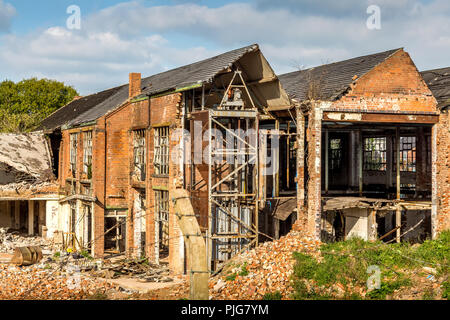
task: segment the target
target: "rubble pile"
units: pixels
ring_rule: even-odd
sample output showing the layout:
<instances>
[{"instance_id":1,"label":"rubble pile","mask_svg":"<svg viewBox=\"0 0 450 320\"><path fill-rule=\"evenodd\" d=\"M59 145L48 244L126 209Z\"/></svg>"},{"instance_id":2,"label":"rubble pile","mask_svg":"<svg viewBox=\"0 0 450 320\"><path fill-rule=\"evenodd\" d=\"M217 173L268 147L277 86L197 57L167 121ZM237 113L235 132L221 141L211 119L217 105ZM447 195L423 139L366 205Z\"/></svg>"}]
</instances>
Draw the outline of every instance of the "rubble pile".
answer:
<instances>
[{"instance_id":1,"label":"rubble pile","mask_svg":"<svg viewBox=\"0 0 450 320\"><path fill-rule=\"evenodd\" d=\"M118 261L106 261L102 266L98 268L100 270L93 271L93 275L99 277L110 279L116 279L123 276L129 277L137 279L141 282L153 282L157 283L166 282L172 282L173 280L170 276L170 271L168 267L163 265L156 265L148 263L147 260L137 261L123 259Z\"/></svg>"},{"instance_id":2,"label":"rubble pile","mask_svg":"<svg viewBox=\"0 0 450 320\"><path fill-rule=\"evenodd\" d=\"M11 265L0 265L0 300L6 299L13 300L17 299L32 300L72 300L95 299L106 298L108 293L112 291L120 291L120 288L106 282L86 277L82 273L75 274L63 269L57 270L51 268L45 269L38 265L27 267L19 267Z\"/></svg>"},{"instance_id":3,"label":"rubble pile","mask_svg":"<svg viewBox=\"0 0 450 320\"><path fill-rule=\"evenodd\" d=\"M16 247L37 246L41 247L44 254L50 254L52 242L41 237L24 235L17 231L10 232L8 228L0 228L0 253L13 253Z\"/></svg>"},{"instance_id":4,"label":"rubble pile","mask_svg":"<svg viewBox=\"0 0 450 320\"><path fill-rule=\"evenodd\" d=\"M289 299L290 295L293 291L291 278L294 263L293 252L303 252L318 257L319 255L320 242L311 238L303 237L298 233L293 231L286 236L272 242L266 242L257 247L234 258L224 267L221 273L211 279L209 284L210 288L210 293L213 299L222 300L235 300L246 299L253 300L262 299L264 295L277 292L281 293L283 299Z\"/></svg>"}]
</instances>

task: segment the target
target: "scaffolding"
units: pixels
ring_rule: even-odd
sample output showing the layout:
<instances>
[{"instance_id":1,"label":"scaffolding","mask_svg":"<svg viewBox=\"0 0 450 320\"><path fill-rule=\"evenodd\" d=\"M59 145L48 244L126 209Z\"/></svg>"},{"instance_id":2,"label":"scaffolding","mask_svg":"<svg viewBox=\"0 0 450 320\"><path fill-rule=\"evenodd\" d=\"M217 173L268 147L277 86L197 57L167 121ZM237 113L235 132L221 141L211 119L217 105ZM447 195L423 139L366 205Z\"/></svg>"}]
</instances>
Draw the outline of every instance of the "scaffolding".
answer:
<instances>
[{"instance_id":1,"label":"scaffolding","mask_svg":"<svg viewBox=\"0 0 450 320\"><path fill-rule=\"evenodd\" d=\"M212 270L216 270L220 265L246 249L258 244L258 186L259 182L258 135L259 123L257 110L239 69L234 74L220 104L210 109L192 112L193 119L202 121L202 136L207 144L206 153L203 160L207 163L199 165L191 170L191 195L201 189L207 192L208 202L207 221L199 223L206 227L206 231L208 260ZM207 174L201 180L196 180L196 170ZM196 157L194 150L192 160Z\"/></svg>"}]
</instances>

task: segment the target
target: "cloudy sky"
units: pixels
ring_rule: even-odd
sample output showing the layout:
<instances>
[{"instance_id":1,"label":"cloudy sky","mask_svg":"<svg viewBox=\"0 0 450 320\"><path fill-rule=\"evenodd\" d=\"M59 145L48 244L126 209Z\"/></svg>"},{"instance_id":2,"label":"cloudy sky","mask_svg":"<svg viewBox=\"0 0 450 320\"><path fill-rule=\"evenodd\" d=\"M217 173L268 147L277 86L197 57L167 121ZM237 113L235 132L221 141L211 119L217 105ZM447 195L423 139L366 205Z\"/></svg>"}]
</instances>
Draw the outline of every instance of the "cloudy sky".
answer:
<instances>
[{"instance_id":1,"label":"cloudy sky","mask_svg":"<svg viewBox=\"0 0 450 320\"><path fill-rule=\"evenodd\" d=\"M450 66L450 0L238 0L232 1L210 0L129 1L107 0L0 0L0 80L10 79L15 81L31 77L57 79L73 86L83 95L95 92L125 83L129 72L140 72L146 76L186 64L256 42L277 73L282 73L357 56L403 47L409 52L420 70ZM68 14L66 9L71 5L78 5L81 11L81 29L69 29L67 25ZM366 22L372 14L366 11L371 4L380 7L381 29L369 29Z\"/></svg>"}]
</instances>

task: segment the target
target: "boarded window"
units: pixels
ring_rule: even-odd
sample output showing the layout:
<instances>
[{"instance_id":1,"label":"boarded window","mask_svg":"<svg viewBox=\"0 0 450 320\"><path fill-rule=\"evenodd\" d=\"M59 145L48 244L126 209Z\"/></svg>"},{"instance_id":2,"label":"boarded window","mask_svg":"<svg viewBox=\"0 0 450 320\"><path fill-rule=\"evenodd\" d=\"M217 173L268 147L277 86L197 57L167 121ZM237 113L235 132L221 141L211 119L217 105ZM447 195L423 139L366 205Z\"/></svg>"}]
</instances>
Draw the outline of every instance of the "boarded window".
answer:
<instances>
[{"instance_id":1,"label":"boarded window","mask_svg":"<svg viewBox=\"0 0 450 320\"><path fill-rule=\"evenodd\" d=\"M146 176L146 131L143 129L139 130L134 130L133 133L134 160L134 171L133 173L134 177L140 181L144 181Z\"/></svg>"},{"instance_id":2,"label":"boarded window","mask_svg":"<svg viewBox=\"0 0 450 320\"><path fill-rule=\"evenodd\" d=\"M169 244L169 191L157 190L155 192L155 213L157 218L159 222L159 233L160 249L168 248Z\"/></svg>"},{"instance_id":3,"label":"boarded window","mask_svg":"<svg viewBox=\"0 0 450 320\"><path fill-rule=\"evenodd\" d=\"M75 176L77 167L76 165L77 163L77 153L78 137L78 133L72 133L74 134L70 134L70 169L73 175Z\"/></svg>"},{"instance_id":4,"label":"boarded window","mask_svg":"<svg viewBox=\"0 0 450 320\"><path fill-rule=\"evenodd\" d=\"M155 129L154 146L154 159L155 173L158 175L169 175L169 127L160 127Z\"/></svg>"},{"instance_id":5,"label":"boarded window","mask_svg":"<svg viewBox=\"0 0 450 320\"><path fill-rule=\"evenodd\" d=\"M364 139L364 164L363 168L367 171L386 171L387 166L386 155L386 137L368 137Z\"/></svg>"},{"instance_id":6,"label":"boarded window","mask_svg":"<svg viewBox=\"0 0 450 320\"><path fill-rule=\"evenodd\" d=\"M83 133L83 172L87 175L88 179L92 179L92 131L87 131Z\"/></svg>"}]
</instances>

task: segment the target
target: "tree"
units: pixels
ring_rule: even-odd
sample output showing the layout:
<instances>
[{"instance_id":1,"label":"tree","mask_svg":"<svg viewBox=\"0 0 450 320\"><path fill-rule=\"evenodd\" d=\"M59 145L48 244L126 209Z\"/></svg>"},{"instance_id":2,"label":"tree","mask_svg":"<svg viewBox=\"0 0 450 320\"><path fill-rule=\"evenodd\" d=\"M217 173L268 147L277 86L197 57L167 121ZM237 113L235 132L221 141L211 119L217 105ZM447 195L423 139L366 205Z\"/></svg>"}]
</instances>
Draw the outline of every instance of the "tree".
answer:
<instances>
[{"instance_id":1,"label":"tree","mask_svg":"<svg viewBox=\"0 0 450 320\"><path fill-rule=\"evenodd\" d=\"M78 95L77 91L71 86L67 86L63 83L54 80L30 78L16 83L10 80L6 80L0 83L0 132L28 132L34 130L40 123L44 119L56 110L61 107L72 101L74 97Z\"/></svg>"}]
</instances>

